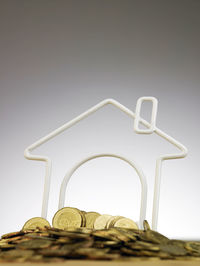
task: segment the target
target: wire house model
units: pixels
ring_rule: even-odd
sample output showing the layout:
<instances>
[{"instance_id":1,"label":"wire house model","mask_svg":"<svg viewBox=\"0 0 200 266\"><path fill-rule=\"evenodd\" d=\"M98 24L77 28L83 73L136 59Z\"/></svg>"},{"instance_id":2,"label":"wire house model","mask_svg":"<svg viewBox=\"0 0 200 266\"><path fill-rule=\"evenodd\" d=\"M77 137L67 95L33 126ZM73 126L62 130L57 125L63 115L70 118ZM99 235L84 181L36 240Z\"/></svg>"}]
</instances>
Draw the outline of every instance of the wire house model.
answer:
<instances>
[{"instance_id":1,"label":"wire house model","mask_svg":"<svg viewBox=\"0 0 200 266\"><path fill-rule=\"evenodd\" d=\"M107 105L110 104L118 108L129 116L133 121L133 131L139 134L150 134L154 133L163 138L168 142L172 144L179 149L179 152L172 154L164 154L158 157L156 161L156 165L154 187L154 193L152 215L152 229L157 231L158 215L159 208L160 188L161 178L162 162L165 160L177 159L186 157L187 153L187 148L182 144L158 128L156 125L157 108L158 102L155 97L142 97L137 100L135 113L120 103L113 99L106 99L84 112L78 116L34 143L26 148L24 152L24 157L30 160L44 161L46 166L42 208L41 216L45 219L47 215L51 176L51 167L52 163L49 157L41 155L33 155L31 152L44 143L55 137L59 134L71 127L93 113ZM63 207L64 203L66 187L73 173L84 163L95 158L102 157L116 157L126 162L134 168L140 179L141 185L141 201L140 210L139 227L142 228L142 223L146 216L147 194L147 186L146 179L142 171L134 161L117 154L106 153L104 154L95 154L80 161L66 174L61 185L59 201L59 209ZM140 117L141 106L144 101L148 101L152 102L152 111L150 123ZM145 125L146 129L139 129L139 124Z\"/></svg>"}]
</instances>

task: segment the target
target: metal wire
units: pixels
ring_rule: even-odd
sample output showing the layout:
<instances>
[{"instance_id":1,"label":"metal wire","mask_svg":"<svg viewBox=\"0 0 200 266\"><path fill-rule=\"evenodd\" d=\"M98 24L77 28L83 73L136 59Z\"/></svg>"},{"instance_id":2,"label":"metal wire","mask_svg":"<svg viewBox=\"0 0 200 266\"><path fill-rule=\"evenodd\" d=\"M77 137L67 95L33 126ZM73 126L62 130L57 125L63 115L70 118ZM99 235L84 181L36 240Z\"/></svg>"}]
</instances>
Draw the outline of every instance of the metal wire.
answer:
<instances>
[{"instance_id":1,"label":"metal wire","mask_svg":"<svg viewBox=\"0 0 200 266\"><path fill-rule=\"evenodd\" d=\"M25 149L24 154L25 158L32 160L44 161L46 163L46 167L44 187L42 207L42 211L41 216L46 218L48 209L49 193L50 188L51 170L51 160L49 157L41 155L34 155L30 153L41 145L74 125L91 114L95 112L106 105L110 104L116 107L125 113L133 119L136 119L136 123L134 127L135 132L141 134L147 134L154 133L163 138L170 143L179 149L181 151L174 154L165 154L158 157L156 161L156 166L154 186L154 194L152 216L152 227L155 231L157 228L159 207L160 189L162 162L165 160L184 158L187 154L187 148L182 144L161 130L155 126L156 119L157 107L156 103L157 99L153 97L143 97L138 99L136 106L136 113L133 112L120 103L113 99L105 99L99 103L65 124L50 133L44 137L40 139ZM151 100L153 103L153 107L151 123L148 122L140 117L140 113L141 103L146 100ZM139 123L140 123L147 127L150 131L143 132L138 128Z\"/></svg>"}]
</instances>

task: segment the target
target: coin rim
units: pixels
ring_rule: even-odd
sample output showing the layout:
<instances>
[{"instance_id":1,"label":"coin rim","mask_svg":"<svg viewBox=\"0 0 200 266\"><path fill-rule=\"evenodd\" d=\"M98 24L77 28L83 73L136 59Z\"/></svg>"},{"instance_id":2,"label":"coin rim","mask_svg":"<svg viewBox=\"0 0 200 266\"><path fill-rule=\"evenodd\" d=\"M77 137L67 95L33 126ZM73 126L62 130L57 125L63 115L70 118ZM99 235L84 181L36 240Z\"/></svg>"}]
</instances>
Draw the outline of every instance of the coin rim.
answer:
<instances>
[{"instance_id":1,"label":"coin rim","mask_svg":"<svg viewBox=\"0 0 200 266\"><path fill-rule=\"evenodd\" d=\"M80 224L80 228L81 226L83 221L83 217L82 213L78 208L72 207L64 207L60 209L54 214L54 215L52 219L52 226L55 228L61 229L62 228L59 228L56 224L56 220L55 222L56 217L58 214L60 212L64 209L71 209L76 210L79 214L81 218ZM63 231L64 229L62 227Z\"/></svg>"}]
</instances>

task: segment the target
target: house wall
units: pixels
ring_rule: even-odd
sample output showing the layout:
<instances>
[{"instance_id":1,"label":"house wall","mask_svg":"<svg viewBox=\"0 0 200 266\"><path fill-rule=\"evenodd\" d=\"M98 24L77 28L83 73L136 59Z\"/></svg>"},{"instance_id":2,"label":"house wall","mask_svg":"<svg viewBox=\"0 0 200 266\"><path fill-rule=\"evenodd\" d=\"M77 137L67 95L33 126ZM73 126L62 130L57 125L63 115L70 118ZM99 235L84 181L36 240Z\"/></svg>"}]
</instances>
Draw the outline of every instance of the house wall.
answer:
<instances>
[{"instance_id":1,"label":"house wall","mask_svg":"<svg viewBox=\"0 0 200 266\"><path fill-rule=\"evenodd\" d=\"M200 56L199 52L200 42L199 28L200 24L200 2L195 0L127 0L123 1L113 0L83 0L56 0L0 0L0 106L1 132L0 145L1 149L0 180L1 191L0 196L0 234L20 229L27 219L40 215L44 180L44 163L34 162L23 159L23 151L27 146L99 102L106 98L113 98L134 111L137 98L141 96L155 96L159 99L157 126L187 146L190 152L187 158L175 161L164 162L161 190L161 197L158 230L170 237L189 238L200 238L199 225L200 221L199 208L200 199L199 192L200 183L199 174L199 125L198 121L200 93ZM53 168L48 217L50 222L57 208L59 187L66 172L75 162L93 153L104 152L117 152L134 160L143 168L149 186L147 218L151 223L155 161L158 155L167 152L177 152L174 148L156 136L140 136L133 133L133 121L114 107L106 107L34 152L49 155L53 160ZM87 210L95 210L99 212L124 215L137 220L139 209L139 182L133 170L125 164L114 159L99 159L80 168L72 179L68 190L66 203ZM143 110L144 117L149 117L150 106L146 103Z\"/></svg>"}]
</instances>

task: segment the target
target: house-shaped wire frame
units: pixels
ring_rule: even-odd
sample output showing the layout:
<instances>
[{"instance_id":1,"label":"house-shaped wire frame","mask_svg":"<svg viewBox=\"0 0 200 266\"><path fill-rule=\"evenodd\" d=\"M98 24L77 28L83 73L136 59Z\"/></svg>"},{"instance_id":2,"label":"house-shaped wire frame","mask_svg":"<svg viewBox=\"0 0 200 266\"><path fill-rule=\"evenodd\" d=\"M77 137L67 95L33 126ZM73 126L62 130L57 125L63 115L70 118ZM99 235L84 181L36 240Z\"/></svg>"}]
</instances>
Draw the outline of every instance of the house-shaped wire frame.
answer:
<instances>
[{"instance_id":1,"label":"house-shaped wire frame","mask_svg":"<svg viewBox=\"0 0 200 266\"><path fill-rule=\"evenodd\" d=\"M24 152L25 159L33 160L44 161L46 166L45 178L44 187L42 209L41 217L46 218L47 214L49 197L51 174L51 167L52 163L50 158L46 156L40 155L35 155L31 154L32 151L44 143L48 141L77 123L91 114L95 112L106 105L110 104L118 108L129 116L133 119L133 128L136 133L141 134L149 134L154 133L163 138L170 143L179 149L179 152L172 154L165 154L158 157L156 161L156 166L154 186L154 194L152 216L152 229L157 230L158 217L160 190L161 176L162 162L165 160L184 158L187 154L187 148L182 144L158 128L156 126L157 103L157 99L153 97L142 97L138 99L136 106L136 111L135 113L120 103L113 99L106 99L102 101L78 116L34 143L26 148ZM140 112L141 106L143 101L151 101L153 104L151 121L150 123L140 117ZM148 129L143 130L138 128L140 123Z\"/></svg>"}]
</instances>

